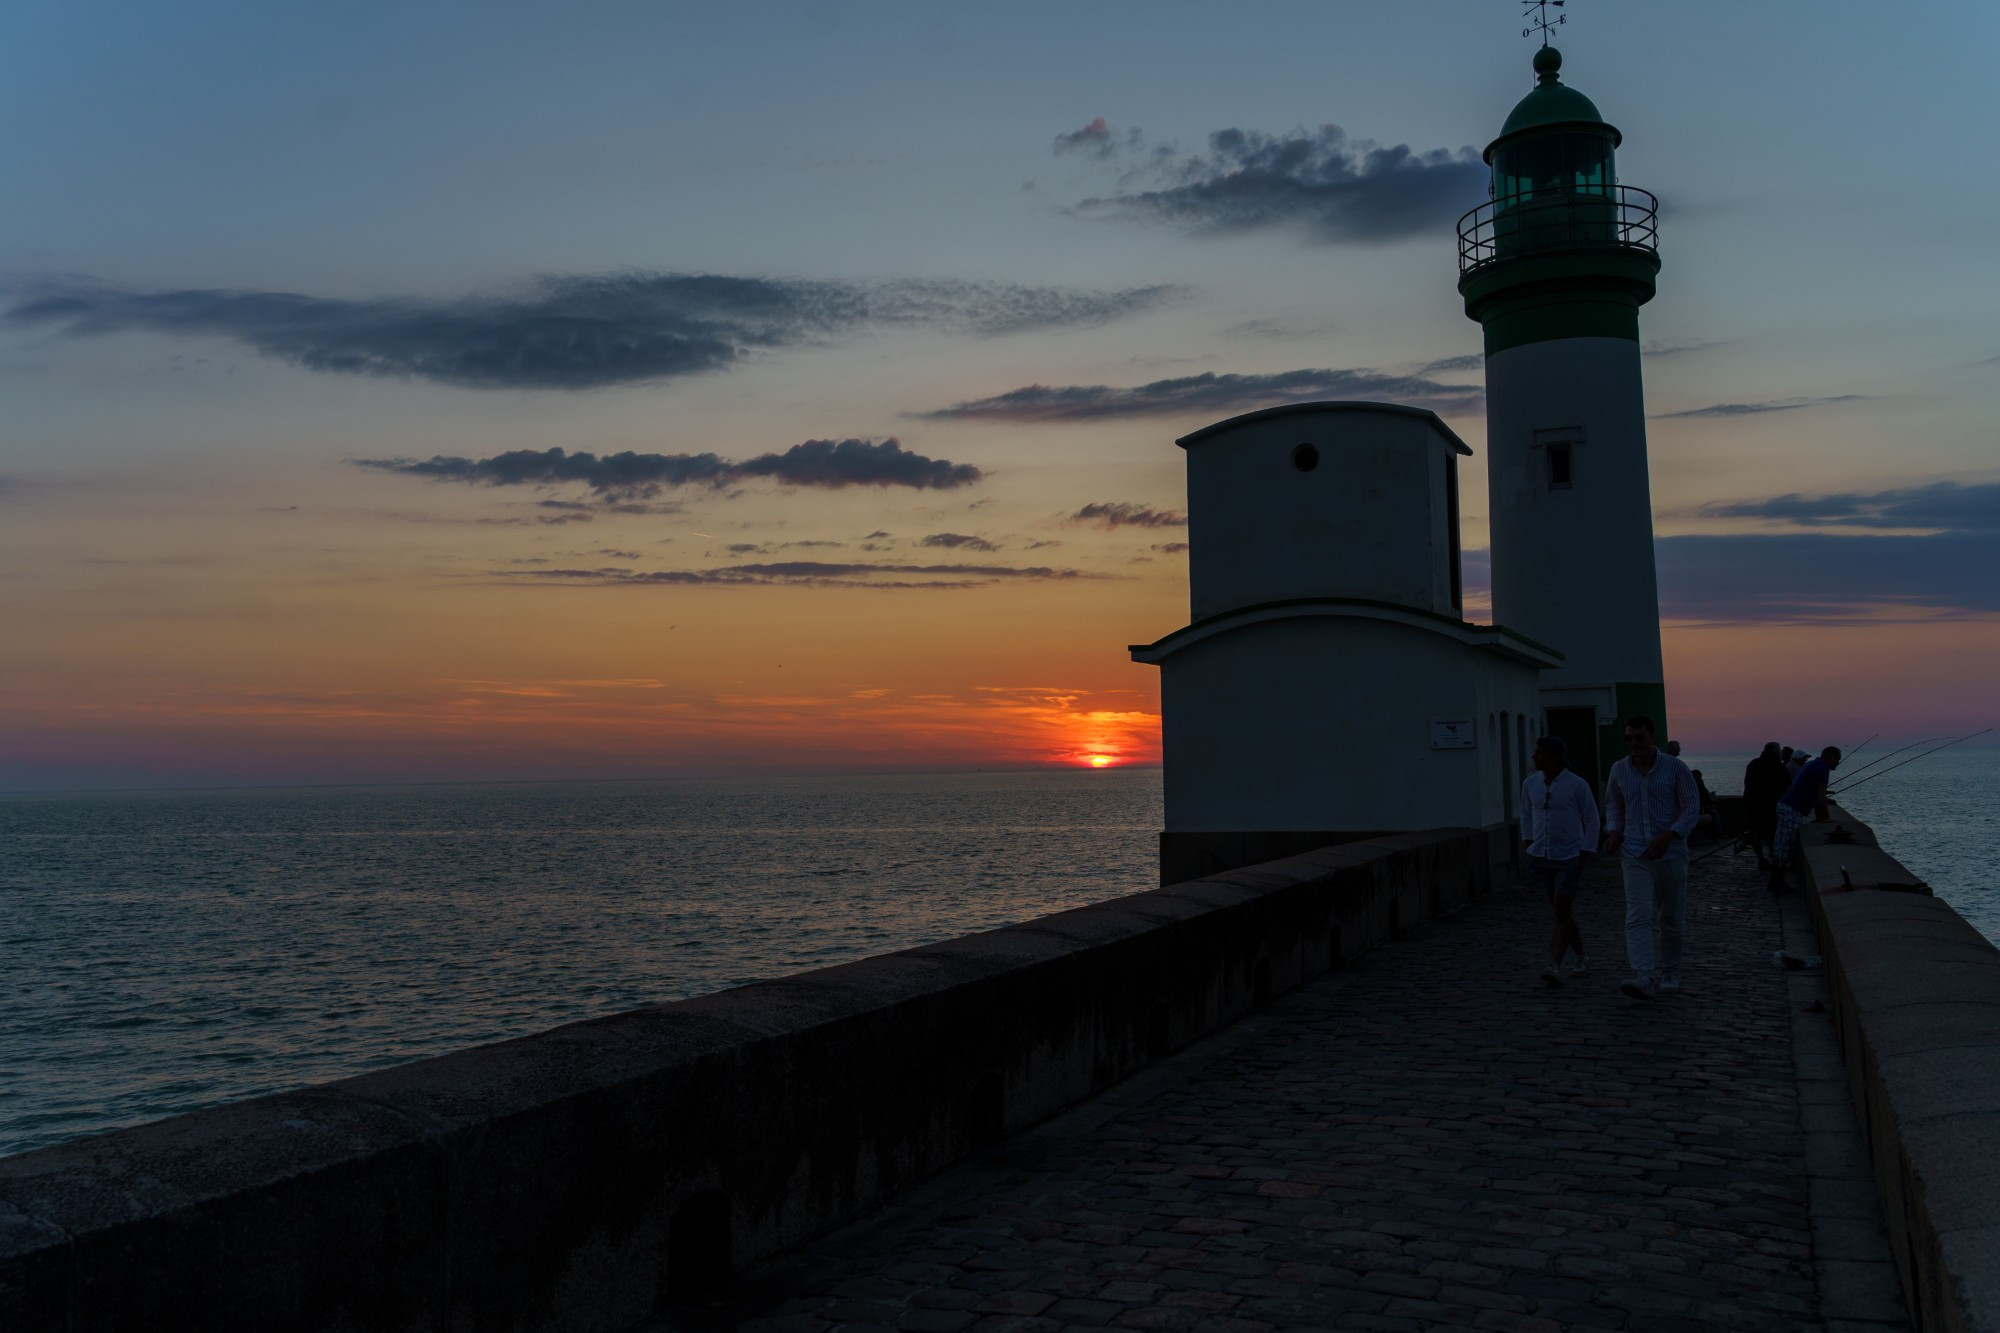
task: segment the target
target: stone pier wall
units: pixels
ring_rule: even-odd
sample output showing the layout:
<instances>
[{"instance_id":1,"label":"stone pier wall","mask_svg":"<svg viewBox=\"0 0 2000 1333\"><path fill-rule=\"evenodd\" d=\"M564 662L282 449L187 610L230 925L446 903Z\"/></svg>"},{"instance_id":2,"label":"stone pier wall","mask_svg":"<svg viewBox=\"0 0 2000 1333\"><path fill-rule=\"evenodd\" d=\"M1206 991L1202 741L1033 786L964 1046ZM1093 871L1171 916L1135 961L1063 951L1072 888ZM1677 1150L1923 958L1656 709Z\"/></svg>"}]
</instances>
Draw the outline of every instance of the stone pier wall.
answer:
<instances>
[{"instance_id":1,"label":"stone pier wall","mask_svg":"<svg viewBox=\"0 0 2000 1333\"><path fill-rule=\"evenodd\" d=\"M731 1271L852 1220L973 1150L1079 1101L1405 928L1483 893L1509 851L1505 833L1447 830L1353 842L1046 917L1017 926L596 1020L299 1091L255 1099L0 1160L0 1328L12 1333L195 1329L210 1333L328 1330L621 1330L727 1285Z\"/></svg>"},{"instance_id":2,"label":"stone pier wall","mask_svg":"<svg viewBox=\"0 0 2000 1333\"><path fill-rule=\"evenodd\" d=\"M1841 810L1833 823L1804 827L1799 862L1824 954L1844 1061L1870 1154L1904 1294L1918 1333L2000 1332L2000 951L1876 843L1871 829ZM1833 841L1837 827L1854 840Z\"/></svg>"}]
</instances>

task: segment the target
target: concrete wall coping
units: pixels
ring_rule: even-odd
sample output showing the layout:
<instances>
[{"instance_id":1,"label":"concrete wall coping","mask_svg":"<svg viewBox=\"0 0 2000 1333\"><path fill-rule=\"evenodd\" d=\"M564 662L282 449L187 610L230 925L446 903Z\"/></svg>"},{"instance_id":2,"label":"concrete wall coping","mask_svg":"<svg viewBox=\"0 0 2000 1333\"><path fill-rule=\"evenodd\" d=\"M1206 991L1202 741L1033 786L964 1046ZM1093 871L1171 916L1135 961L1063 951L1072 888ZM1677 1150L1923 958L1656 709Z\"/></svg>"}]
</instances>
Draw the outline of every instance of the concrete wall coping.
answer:
<instances>
[{"instance_id":1,"label":"concrete wall coping","mask_svg":"<svg viewBox=\"0 0 2000 1333\"><path fill-rule=\"evenodd\" d=\"M1813 905L1851 1087L1869 1145L1897 1267L1919 1333L2000 1333L2000 951L1911 872L1881 849L1869 827L1837 807L1835 824L1803 826L1798 854L1804 887ZM1853 842L1831 842L1836 827L1853 836Z\"/></svg>"}]
</instances>

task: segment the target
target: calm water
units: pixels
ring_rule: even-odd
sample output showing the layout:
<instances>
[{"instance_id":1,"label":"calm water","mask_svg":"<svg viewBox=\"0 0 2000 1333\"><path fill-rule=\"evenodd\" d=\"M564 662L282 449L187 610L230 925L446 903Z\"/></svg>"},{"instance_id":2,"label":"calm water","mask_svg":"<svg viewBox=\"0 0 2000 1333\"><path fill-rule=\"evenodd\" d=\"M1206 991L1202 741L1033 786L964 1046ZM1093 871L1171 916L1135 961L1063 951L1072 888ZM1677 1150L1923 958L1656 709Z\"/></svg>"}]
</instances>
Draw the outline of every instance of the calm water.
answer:
<instances>
[{"instance_id":1,"label":"calm water","mask_svg":"<svg viewBox=\"0 0 2000 1333\"><path fill-rule=\"evenodd\" d=\"M1903 742L1871 743L1835 773L1834 789L1853 782L1853 791L1838 798L1841 804L1874 829L1883 848L1917 874L1991 940L2000 941L2000 778L2000 749L1963 747L1945 750L1889 772L1890 767L1923 752L1921 746L1871 769L1863 767ZM1743 768L1752 755L1736 757L1687 756L1716 792L1740 792Z\"/></svg>"},{"instance_id":2,"label":"calm water","mask_svg":"<svg viewBox=\"0 0 2000 1333\"><path fill-rule=\"evenodd\" d=\"M317 1082L588 1017L954 936L1151 887L1162 811L1158 770L904 777L162 793L0 800L0 1155L233 1099ZM1946 751L1857 788L1846 801L1885 845L1992 938L2000 938L2000 749ZM1695 757L1717 791L1737 791L1744 758Z\"/></svg>"},{"instance_id":3,"label":"calm water","mask_svg":"<svg viewBox=\"0 0 2000 1333\"><path fill-rule=\"evenodd\" d=\"M562 1023L981 930L1153 886L1162 813L1159 770L816 779L159 793L0 800L0 1155L212 1104L360 1072Z\"/></svg>"}]
</instances>

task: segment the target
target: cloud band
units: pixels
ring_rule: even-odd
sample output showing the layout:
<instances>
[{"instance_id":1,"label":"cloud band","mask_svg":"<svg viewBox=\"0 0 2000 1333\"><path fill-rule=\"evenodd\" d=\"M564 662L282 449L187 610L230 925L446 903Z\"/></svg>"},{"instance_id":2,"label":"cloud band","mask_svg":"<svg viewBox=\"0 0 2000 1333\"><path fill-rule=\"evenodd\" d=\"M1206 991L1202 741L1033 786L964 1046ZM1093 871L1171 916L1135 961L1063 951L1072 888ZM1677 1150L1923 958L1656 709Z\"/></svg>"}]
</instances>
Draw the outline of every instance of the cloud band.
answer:
<instances>
[{"instance_id":1,"label":"cloud band","mask_svg":"<svg viewBox=\"0 0 2000 1333\"><path fill-rule=\"evenodd\" d=\"M1075 422L1203 413L1222 414L1285 403L1331 399L1387 400L1447 411L1474 411L1485 402L1481 386L1445 383L1422 375L1390 375L1364 369L1304 369L1268 374L1205 374L1160 380L1137 386L1078 385L1064 386L1029 385L987 398L971 400L921 414L927 420L995 421L1025 424Z\"/></svg>"},{"instance_id":2,"label":"cloud band","mask_svg":"<svg viewBox=\"0 0 2000 1333\"><path fill-rule=\"evenodd\" d=\"M1098 291L947 280L893 280L873 284L639 272L538 278L510 294L428 298L337 299L270 291L199 289L140 291L76 281L44 281L16 291L5 318L79 337L130 331L229 338L262 354L317 372L407 378L472 389L587 390L725 371L756 351L791 346L870 328L913 327L982 335L1096 325L1153 307L1178 294L1167 286Z\"/></svg>"},{"instance_id":3,"label":"cloud band","mask_svg":"<svg viewBox=\"0 0 2000 1333\"><path fill-rule=\"evenodd\" d=\"M752 479L771 479L790 486L829 489L863 486L951 489L976 483L985 477L981 468L906 451L894 437L879 441L858 439L806 441L785 450L734 463L713 453L671 454L625 452L600 456L587 452L516 450L483 459L439 455L425 460L399 458L354 460L355 465L430 479L491 486L581 483L609 501L647 500L666 489L687 486L720 488Z\"/></svg>"}]
</instances>

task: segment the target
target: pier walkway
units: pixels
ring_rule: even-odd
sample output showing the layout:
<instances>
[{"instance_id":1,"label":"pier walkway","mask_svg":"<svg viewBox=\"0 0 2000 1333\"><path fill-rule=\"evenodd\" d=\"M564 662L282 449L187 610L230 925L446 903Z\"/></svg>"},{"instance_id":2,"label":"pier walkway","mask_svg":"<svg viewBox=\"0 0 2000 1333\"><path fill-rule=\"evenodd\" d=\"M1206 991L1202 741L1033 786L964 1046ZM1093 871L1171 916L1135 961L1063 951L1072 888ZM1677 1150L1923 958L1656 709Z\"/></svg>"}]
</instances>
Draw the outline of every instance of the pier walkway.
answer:
<instances>
[{"instance_id":1,"label":"pier walkway","mask_svg":"<svg viewBox=\"0 0 2000 1333\"><path fill-rule=\"evenodd\" d=\"M1552 990L1538 979L1550 923L1543 903L1512 885L1383 946L1103 1095L938 1177L881 1214L745 1276L727 1304L683 1310L656 1328L791 1333L898 1329L919 1333L1049 1333L1069 1327L1244 1333L1292 1329L1573 1331L1878 1330L1906 1328L1828 1019L1809 1006L1823 991L1818 973L1781 971L1770 956L1784 944L1810 952L1802 904L1768 896L1748 857L1724 852L1694 866L1684 994L1642 1003L1622 997L1622 905L1612 864L1593 865L1578 905L1593 972Z\"/></svg>"}]
</instances>

